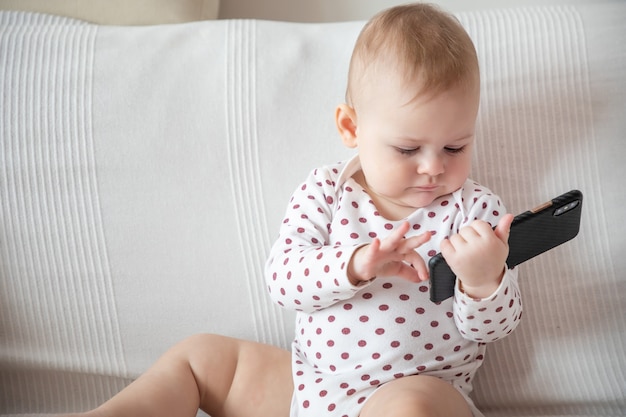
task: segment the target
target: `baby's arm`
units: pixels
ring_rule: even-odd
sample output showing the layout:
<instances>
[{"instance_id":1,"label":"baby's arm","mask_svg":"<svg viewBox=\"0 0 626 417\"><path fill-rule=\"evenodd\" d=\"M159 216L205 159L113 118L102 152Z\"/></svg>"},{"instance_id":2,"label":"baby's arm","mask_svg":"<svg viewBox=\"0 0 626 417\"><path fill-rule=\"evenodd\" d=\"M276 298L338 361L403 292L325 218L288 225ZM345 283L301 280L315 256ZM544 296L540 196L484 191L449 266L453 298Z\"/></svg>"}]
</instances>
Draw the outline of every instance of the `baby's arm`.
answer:
<instances>
[{"instance_id":1,"label":"baby's arm","mask_svg":"<svg viewBox=\"0 0 626 417\"><path fill-rule=\"evenodd\" d=\"M364 241L344 242L330 242L330 230L338 197L334 188L336 174L325 169L319 169L312 172L304 183L295 190L289 203L278 237L271 250L265 268L265 277L270 296L275 303L287 309L298 311L310 312L327 307L339 301L350 298L361 288L352 284L348 278L347 268L355 250L364 244Z\"/></svg>"},{"instance_id":2,"label":"baby's arm","mask_svg":"<svg viewBox=\"0 0 626 417\"><path fill-rule=\"evenodd\" d=\"M477 198L466 214L466 219L475 219L449 239L442 241L441 248L442 253L458 278L455 292L454 307L454 316L457 327L465 338L479 342L492 342L508 335L518 324L522 314L522 303L517 281L517 269L508 269L505 263L508 255L508 236L513 216L509 214L502 216L504 209L497 197L489 194ZM496 228L492 229L492 224L497 224Z\"/></svg>"},{"instance_id":3,"label":"baby's arm","mask_svg":"<svg viewBox=\"0 0 626 417\"><path fill-rule=\"evenodd\" d=\"M519 324L522 314L522 305L521 294L517 283L518 269L506 269L499 287L491 296L481 299L477 299L470 297L459 288L460 281L457 281L457 289L455 293L454 310L454 317L457 328L464 338L478 342L489 343L500 339L511 333Z\"/></svg>"}]
</instances>

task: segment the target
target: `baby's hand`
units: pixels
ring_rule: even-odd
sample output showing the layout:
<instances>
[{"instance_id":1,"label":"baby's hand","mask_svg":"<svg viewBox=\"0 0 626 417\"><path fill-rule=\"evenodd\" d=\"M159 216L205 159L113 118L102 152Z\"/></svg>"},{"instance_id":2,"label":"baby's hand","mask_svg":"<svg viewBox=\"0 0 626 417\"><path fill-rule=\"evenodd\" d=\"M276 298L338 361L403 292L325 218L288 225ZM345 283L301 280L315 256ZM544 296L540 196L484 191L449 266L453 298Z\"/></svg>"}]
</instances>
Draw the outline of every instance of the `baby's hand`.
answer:
<instances>
[{"instance_id":1,"label":"baby's hand","mask_svg":"<svg viewBox=\"0 0 626 417\"><path fill-rule=\"evenodd\" d=\"M505 265L509 250L508 241L510 228L513 217L510 213L501 218L495 230L485 221L475 221L469 226L462 228L459 233L441 242L441 251L447 263L460 280L465 293L475 298L484 298L492 294L500 284L505 269Z\"/></svg>"},{"instance_id":2,"label":"baby's hand","mask_svg":"<svg viewBox=\"0 0 626 417\"><path fill-rule=\"evenodd\" d=\"M355 286L360 282L370 280L375 277L390 276L398 276L413 282L420 282L428 279L428 272L425 262L415 250L430 239L431 235L428 231L422 235L404 238L410 227L409 222L405 222L390 235L382 240L375 238L370 244L360 247L355 251L348 267L348 277Z\"/></svg>"}]
</instances>

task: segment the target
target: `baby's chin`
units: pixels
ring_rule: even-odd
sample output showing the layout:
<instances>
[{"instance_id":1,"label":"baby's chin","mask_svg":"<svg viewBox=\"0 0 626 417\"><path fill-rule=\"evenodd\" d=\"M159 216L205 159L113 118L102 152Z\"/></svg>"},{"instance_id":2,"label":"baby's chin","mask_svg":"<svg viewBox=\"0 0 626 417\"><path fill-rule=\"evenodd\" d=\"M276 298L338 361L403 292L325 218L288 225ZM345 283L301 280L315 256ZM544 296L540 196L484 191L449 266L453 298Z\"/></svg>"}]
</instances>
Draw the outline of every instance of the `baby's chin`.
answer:
<instances>
[{"instance_id":1,"label":"baby's chin","mask_svg":"<svg viewBox=\"0 0 626 417\"><path fill-rule=\"evenodd\" d=\"M414 208L415 210L419 209L423 209L431 206L434 202L443 197L450 195L451 193L450 191L442 189L438 189L431 191L420 191L409 197L406 201L407 205Z\"/></svg>"},{"instance_id":2,"label":"baby's chin","mask_svg":"<svg viewBox=\"0 0 626 417\"><path fill-rule=\"evenodd\" d=\"M412 198L393 201L393 204L387 206L385 212L387 218L391 220L400 220L405 219L410 216L415 212L429 207L439 198L444 195L438 195L427 198Z\"/></svg>"}]
</instances>

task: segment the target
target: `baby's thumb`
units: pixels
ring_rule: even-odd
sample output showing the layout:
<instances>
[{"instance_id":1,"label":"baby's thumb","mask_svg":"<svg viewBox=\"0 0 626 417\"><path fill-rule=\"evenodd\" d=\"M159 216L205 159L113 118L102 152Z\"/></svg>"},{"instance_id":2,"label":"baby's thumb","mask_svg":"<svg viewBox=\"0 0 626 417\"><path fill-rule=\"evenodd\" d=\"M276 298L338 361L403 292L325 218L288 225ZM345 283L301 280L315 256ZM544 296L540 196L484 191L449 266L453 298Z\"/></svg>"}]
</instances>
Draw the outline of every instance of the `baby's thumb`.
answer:
<instances>
[{"instance_id":1,"label":"baby's thumb","mask_svg":"<svg viewBox=\"0 0 626 417\"><path fill-rule=\"evenodd\" d=\"M494 229L496 235L502 242L507 243L509 238L511 225L514 218L513 214L507 214L499 220L497 227Z\"/></svg>"}]
</instances>

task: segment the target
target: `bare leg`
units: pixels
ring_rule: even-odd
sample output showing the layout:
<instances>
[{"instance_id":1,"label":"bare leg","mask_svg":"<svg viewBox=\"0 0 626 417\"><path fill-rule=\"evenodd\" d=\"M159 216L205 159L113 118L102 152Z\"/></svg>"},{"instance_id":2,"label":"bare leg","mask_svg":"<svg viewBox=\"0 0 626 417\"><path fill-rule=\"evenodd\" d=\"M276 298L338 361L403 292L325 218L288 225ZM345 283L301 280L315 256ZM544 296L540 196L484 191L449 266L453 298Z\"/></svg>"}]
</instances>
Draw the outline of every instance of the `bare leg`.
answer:
<instances>
[{"instance_id":1,"label":"bare leg","mask_svg":"<svg viewBox=\"0 0 626 417\"><path fill-rule=\"evenodd\" d=\"M386 384L373 394L363 407L360 417L373 417L377 416L396 417L472 417L471 410L462 395L452 386L448 383L435 377L423 376L409 376L392 381Z\"/></svg>"},{"instance_id":2,"label":"bare leg","mask_svg":"<svg viewBox=\"0 0 626 417\"><path fill-rule=\"evenodd\" d=\"M215 335L195 335L181 342L165 353L148 371L111 399L97 409L82 415L86 417L194 417L199 408L214 417L243 417L288 416L293 388L289 352L272 346Z\"/></svg>"}]
</instances>

